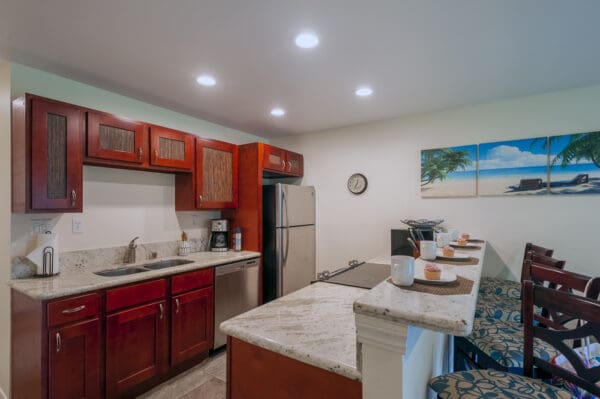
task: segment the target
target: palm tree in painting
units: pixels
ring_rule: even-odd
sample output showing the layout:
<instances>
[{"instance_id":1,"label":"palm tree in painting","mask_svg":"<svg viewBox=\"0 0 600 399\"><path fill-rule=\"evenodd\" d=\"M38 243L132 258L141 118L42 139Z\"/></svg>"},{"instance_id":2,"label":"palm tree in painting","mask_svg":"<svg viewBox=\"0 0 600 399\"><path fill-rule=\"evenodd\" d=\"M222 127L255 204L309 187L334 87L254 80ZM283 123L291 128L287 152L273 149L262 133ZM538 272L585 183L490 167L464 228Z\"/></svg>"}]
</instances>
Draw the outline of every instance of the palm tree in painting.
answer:
<instances>
[{"instance_id":1,"label":"palm tree in painting","mask_svg":"<svg viewBox=\"0 0 600 399\"><path fill-rule=\"evenodd\" d=\"M464 170L473 163L469 157L470 153L466 150L459 150L448 148L443 149L422 150L421 169L421 187L432 183L437 180L442 181L446 179L450 173L454 172L460 169Z\"/></svg>"},{"instance_id":2,"label":"palm tree in painting","mask_svg":"<svg viewBox=\"0 0 600 399\"><path fill-rule=\"evenodd\" d=\"M553 159L552 164L556 164L559 160L562 167L566 167L571 164L579 162L581 160L586 160L590 161L598 168L600 168L600 132L590 132L592 133L575 134L571 135L568 143L563 150L558 153ZM550 142L557 139L555 137L551 137Z\"/></svg>"}]
</instances>

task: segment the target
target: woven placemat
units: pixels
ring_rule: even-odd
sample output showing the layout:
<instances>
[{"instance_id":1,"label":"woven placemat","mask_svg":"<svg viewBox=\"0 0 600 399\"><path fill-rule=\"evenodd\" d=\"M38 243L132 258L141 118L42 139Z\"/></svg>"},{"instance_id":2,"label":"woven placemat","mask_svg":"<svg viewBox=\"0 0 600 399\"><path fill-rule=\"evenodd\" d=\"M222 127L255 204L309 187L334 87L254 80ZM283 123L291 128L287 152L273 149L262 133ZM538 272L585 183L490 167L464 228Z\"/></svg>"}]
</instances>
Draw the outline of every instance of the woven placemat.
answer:
<instances>
[{"instance_id":1,"label":"woven placemat","mask_svg":"<svg viewBox=\"0 0 600 399\"><path fill-rule=\"evenodd\" d=\"M469 257L467 261L453 261L436 258L435 263L450 265L457 266L469 266L476 265L479 263L479 259L474 257Z\"/></svg>"},{"instance_id":2,"label":"woven placemat","mask_svg":"<svg viewBox=\"0 0 600 399\"><path fill-rule=\"evenodd\" d=\"M482 249L481 246L473 245L462 246L460 245L454 244L450 244L450 246L456 249L463 251L477 251Z\"/></svg>"},{"instance_id":3,"label":"woven placemat","mask_svg":"<svg viewBox=\"0 0 600 399\"><path fill-rule=\"evenodd\" d=\"M443 285L431 285L414 282L412 286L406 287L398 287L410 291L440 295L465 295L470 294L474 283L473 281L457 275L457 281ZM390 278L385 280L391 284L393 284Z\"/></svg>"}]
</instances>

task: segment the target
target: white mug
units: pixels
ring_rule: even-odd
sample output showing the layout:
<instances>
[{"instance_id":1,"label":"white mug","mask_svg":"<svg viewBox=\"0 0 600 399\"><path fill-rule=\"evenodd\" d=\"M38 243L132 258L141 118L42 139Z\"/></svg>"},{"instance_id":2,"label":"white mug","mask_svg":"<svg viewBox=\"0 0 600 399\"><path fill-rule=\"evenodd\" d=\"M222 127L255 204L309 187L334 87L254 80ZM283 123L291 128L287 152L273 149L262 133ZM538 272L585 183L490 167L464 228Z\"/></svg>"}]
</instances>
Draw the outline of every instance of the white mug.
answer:
<instances>
[{"instance_id":1,"label":"white mug","mask_svg":"<svg viewBox=\"0 0 600 399\"><path fill-rule=\"evenodd\" d=\"M451 237L450 233L443 233L441 232L436 234L436 239L437 245L440 249L450 244L451 238Z\"/></svg>"},{"instance_id":2,"label":"white mug","mask_svg":"<svg viewBox=\"0 0 600 399\"><path fill-rule=\"evenodd\" d=\"M409 286L413 284L414 280L414 258L410 256L397 255L391 257L391 278L393 283L400 286Z\"/></svg>"},{"instance_id":3,"label":"white mug","mask_svg":"<svg viewBox=\"0 0 600 399\"><path fill-rule=\"evenodd\" d=\"M426 260L430 260L432 261L436 259L437 246L435 241L427 241L423 240L421 241L420 242L420 255L422 259Z\"/></svg>"},{"instance_id":4,"label":"white mug","mask_svg":"<svg viewBox=\"0 0 600 399\"><path fill-rule=\"evenodd\" d=\"M448 229L448 233L450 236L451 241L455 241L459 238L460 234L459 230L455 228L450 228L452 229Z\"/></svg>"}]
</instances>

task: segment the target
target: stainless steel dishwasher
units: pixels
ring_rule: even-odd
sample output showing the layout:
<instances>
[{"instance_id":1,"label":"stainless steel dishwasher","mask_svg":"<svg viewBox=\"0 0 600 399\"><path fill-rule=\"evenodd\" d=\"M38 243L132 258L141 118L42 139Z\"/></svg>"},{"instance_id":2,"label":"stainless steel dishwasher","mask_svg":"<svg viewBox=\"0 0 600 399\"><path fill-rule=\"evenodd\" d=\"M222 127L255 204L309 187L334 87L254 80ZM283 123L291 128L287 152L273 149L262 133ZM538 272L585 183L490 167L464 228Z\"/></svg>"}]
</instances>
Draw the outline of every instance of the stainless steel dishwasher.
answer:
<instances>
[{"instance_id":1,"label":"stainless steel dishwasher","mask_svg":"<svg viewBox=\"0 0 600 399\"><path fill-rule=\"evenodd\" d=\"M258 306L259 284L259 258L251 259L224 265L217 266L215 270L215 306L214 329L214 349L226 344L226 335L221 332L219 328L220 323L233 317L245 312Z\"/></svg>"}]
</instances>

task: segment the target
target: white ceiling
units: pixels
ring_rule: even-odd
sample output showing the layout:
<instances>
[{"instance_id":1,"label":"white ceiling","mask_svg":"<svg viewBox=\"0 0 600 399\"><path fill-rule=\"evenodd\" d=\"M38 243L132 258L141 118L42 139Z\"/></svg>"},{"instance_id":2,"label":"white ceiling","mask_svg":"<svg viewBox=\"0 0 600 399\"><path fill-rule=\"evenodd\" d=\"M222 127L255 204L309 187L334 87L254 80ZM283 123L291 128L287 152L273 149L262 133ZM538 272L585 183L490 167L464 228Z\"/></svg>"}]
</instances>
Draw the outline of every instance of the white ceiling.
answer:
<instances>
[{"instance_id":1,"label":"white ceiling","mask_svg":"<svg viewBox=\"0 0 600 399\"><path fill-rule=\"evenodd\" d=\"M36 67L221 124L267 137L300 133L565 88L600 83L600 61L598 21L600 14L600 0L379 0L170 0L0 0L0 57ZM321 45L311 51L294 46L294 35L308 28L320 35ZM202 88L195 83L196 75L207 72L215 75L219 83L213 88ZM353 93L357 85L370 84L376 92L371 98L357 98ZM268 111L276 105L287 109L287 116L276 120Z\"/></svg>"}]
</instances>

